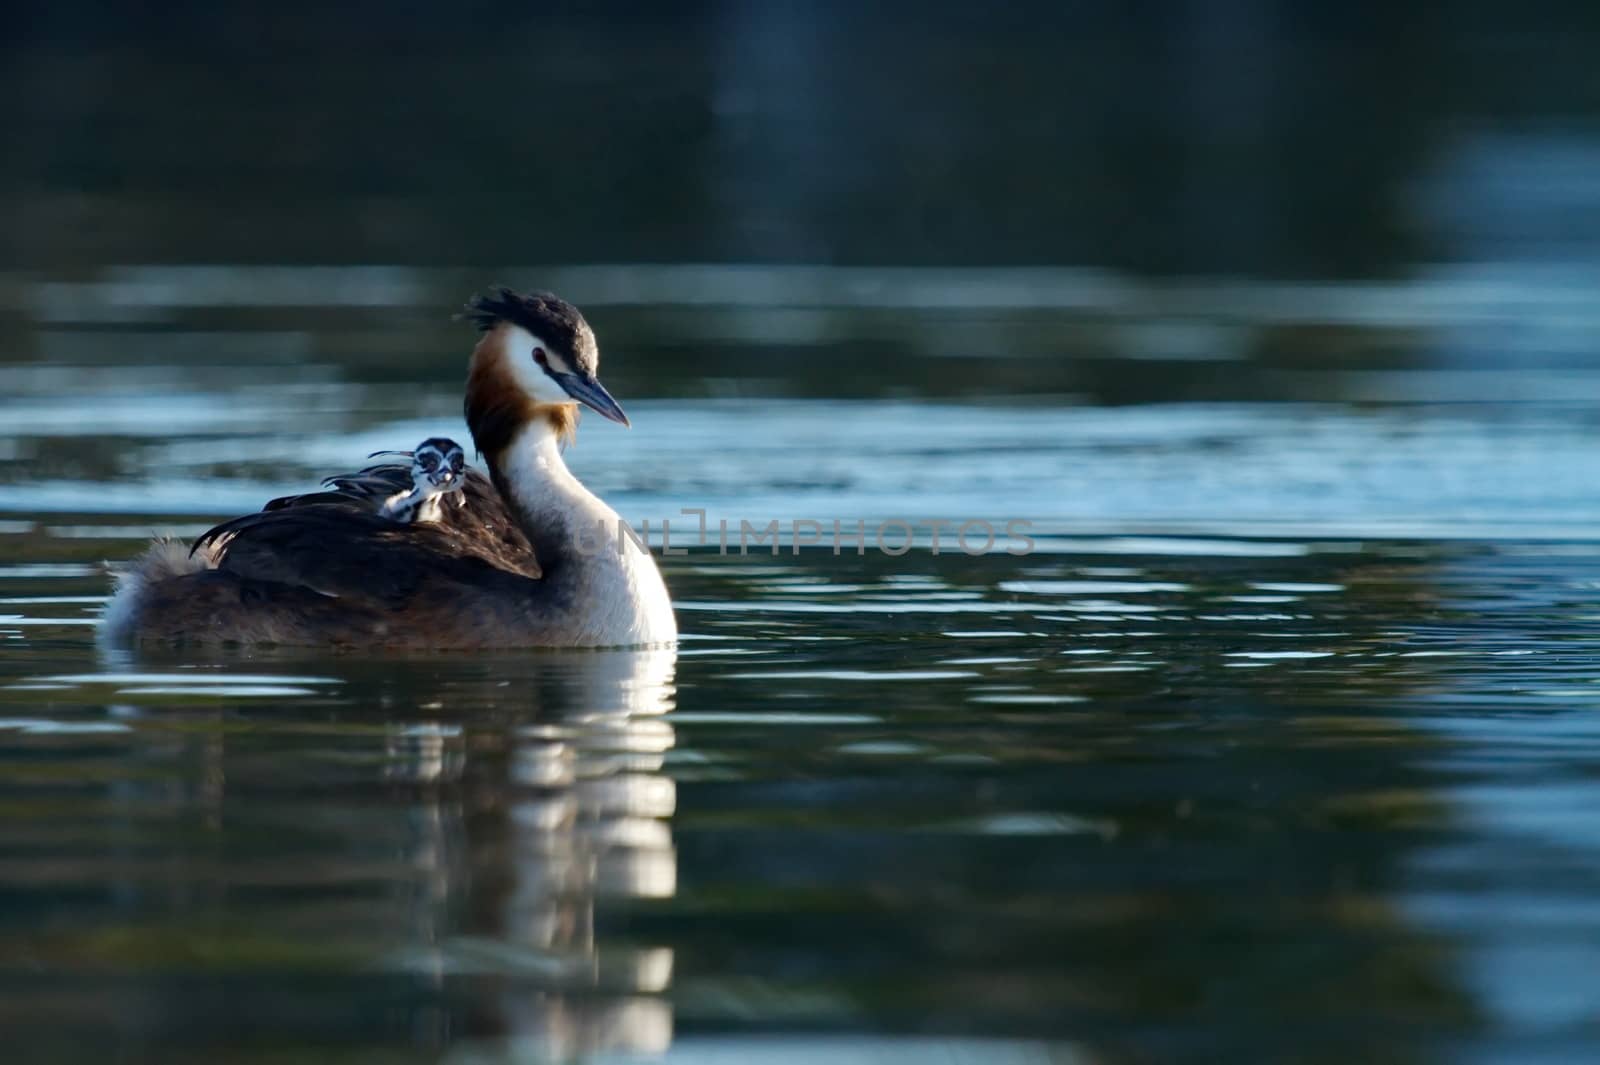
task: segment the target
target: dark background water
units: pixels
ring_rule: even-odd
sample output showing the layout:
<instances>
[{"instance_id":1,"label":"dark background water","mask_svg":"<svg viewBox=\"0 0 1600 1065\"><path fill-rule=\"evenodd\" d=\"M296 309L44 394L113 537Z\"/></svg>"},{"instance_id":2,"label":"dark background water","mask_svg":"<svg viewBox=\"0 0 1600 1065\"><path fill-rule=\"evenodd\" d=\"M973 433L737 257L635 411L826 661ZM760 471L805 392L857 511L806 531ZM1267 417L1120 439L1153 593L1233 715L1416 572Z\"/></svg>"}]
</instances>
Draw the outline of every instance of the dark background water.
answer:
<instances>
[{"instance_id":1,"label":"dark background water","mask_svg":"<svg viewBox=\"0 0 1600 1065\"><path fill-rule=\"evenodd\" d=\"M1600 1055L1597 681L1600 350L1600 18L1591 5L1223 3L531 5L8 4L0 17L0 1028L16 1061L561 1061L1584 1062ZM727 522L912 523L909 553L694 549L662 560L686 638L676 652L492 656L128 655L95 645L106 570L157 533L182 536L433 432L464 437L458 394L470 331L449 315L491 282L554 288L586 309L634 431L586 422L573 468L633 522ZM1031 552L933 550L932 521L1030 521Z\"/></svg>"},{"instance_id":2,"label":"dark background water","mask_svg":"<svg viewBox=\"0 0 1600 1065\"><path fill-rule=\"evenodd\" d=\"M7 5L0 110L9 143L0 166L4 259L29 268L92 270L112 262L518 264L724 261L853 265L1086 265L1143 272L1325 278L1406 276L1414 263L1481 258L1483 251L1578 252L1595 234L1592 131L1600 106L1592 59L1600 15L1584 3L1293 4L1263 0L1159 4L1017 3L999 11L959 4L450 4L172 3L149 9L80 0Z\"/></svg>"}]
</instances>

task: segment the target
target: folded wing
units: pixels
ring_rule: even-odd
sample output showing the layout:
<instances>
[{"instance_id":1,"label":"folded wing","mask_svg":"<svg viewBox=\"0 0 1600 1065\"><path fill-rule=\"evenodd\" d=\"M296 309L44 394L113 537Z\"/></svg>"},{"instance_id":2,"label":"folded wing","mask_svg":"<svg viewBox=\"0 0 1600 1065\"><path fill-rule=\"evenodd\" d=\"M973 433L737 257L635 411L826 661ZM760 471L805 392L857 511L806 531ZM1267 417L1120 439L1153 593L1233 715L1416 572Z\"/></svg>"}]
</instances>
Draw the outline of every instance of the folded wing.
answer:
<instances>
[{"instance_id":1,"label":"folded wing","mask_svg":"<svg viewBox=\"0 0 1600 1065\"><path fill-rule=\"evenodd\" d=\"M498 573L514 582L542 577L535 552L488 478L476 470L467 470L460 505L445 505L438 522L399 524L378 515L383 499L411 487L410 464L385 463L326 479L324 491L273 499L261 510L214 526L195 541L194 552L204 553L219 570L250 580L302 588L321 596L367 604L377 611L401 610L426 587L442 592L460 584L480 586Z\"/></svg>"}]
</instances>

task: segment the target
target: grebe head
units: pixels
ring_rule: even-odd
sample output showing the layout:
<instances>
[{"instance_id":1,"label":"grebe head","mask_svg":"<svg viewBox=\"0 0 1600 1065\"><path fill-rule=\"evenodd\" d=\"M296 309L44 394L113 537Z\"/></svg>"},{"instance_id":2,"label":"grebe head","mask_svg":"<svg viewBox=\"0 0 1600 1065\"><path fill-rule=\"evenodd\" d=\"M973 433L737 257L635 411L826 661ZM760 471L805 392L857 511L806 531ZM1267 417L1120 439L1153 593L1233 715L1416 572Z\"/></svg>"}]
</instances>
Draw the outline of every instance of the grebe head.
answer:
<instances>
[{"instance_id":1,"label":"grebe head","mask_svg":"<svg viewBox=\"0 0 1600 1065\"><path fill-rule=\"evenodd\" d=\"M484 335L474 351L467 388L466 415L479 451L491 456L499 452L522 426L542 416L553 424L561 439L572 436L579 403L612 420L628 426L628 418L596 377L600 353L592 330L576 307L549 293L520 294L502 287L467 304L466 313Z\"/></svg>"},{"instance_id":2,"label":"grebe head","mask_svg":"<svg viewBox=\"0 0 1600 1065\"><path fill-rule=\"evenodd\" d=\"M413 451L411 472L414 486L419 492L439 492L462 491L461 483L465 464L464 452L460 445L448 438L427 438Z\"/></svg>"}]
</instances>

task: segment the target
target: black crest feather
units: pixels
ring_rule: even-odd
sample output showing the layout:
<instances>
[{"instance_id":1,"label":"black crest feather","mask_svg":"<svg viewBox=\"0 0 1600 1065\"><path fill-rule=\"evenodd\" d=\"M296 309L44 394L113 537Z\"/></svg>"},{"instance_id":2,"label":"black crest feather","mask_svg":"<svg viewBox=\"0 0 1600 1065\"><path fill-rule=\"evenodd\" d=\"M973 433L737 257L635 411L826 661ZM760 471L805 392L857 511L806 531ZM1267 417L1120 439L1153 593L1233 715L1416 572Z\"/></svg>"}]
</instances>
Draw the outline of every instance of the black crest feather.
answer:
<instances>
[{"instance_id":1,"label":"black crest feather","mask_svg":"<svg viewBox=\"0 0 1600 1065\"><path fill-rule=\"evenodd\" d=\"M598 352L593 332L581 312L572 304L549 292L519 293L507 287L497 287L485 295L476 296L466 305L462 317L472 321L480 332L487 332L500 322L508 322L521 327L566 354L575 367L592 372L598 360Z\"/></svg>"}]
</instances>

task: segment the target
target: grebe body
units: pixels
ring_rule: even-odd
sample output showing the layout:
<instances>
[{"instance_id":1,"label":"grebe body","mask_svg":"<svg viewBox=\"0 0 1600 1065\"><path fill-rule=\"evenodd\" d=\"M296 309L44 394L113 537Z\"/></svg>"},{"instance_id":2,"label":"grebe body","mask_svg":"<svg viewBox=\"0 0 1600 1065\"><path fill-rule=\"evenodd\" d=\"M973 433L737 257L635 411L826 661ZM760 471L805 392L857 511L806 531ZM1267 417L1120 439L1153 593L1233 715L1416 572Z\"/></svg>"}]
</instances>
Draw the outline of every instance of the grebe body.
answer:
<instances>
[{"instance_id":1,"label":"grebe body","mask_svg":"<svg viewBox=\"0 0 1600 1065\"><path fill-rule=\"evenodd\" d=\"M618 534L622 518L571 474L561 452L575 432L579 403L624 426L628 418L595 377L599 353L592 331L576 308L549 293L522 295L503 289L469 303L468 312L482 334L471 356L464 403L467 423L489 473L452 463L447 440L425 440L407 463L386 463L327 479L325 491L273 500L263 510L217 525L189 547L159 542L122 573L101 629L115 643L271 644L439 648L636 646L669 643L678 635L670 599L653 557L631 538Z\"/></svg>"}]
</instances>

